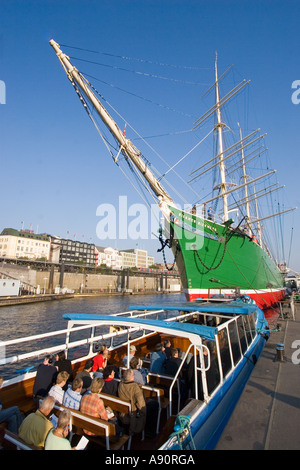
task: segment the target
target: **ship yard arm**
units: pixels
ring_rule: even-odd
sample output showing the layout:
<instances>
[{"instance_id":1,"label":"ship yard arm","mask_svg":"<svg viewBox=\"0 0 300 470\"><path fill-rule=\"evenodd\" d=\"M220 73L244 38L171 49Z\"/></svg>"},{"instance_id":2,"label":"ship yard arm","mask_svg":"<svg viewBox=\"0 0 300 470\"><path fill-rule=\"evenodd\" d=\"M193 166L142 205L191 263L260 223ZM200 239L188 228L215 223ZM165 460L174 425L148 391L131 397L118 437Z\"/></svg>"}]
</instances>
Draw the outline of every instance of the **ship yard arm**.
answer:
<instances>
[{"instance_id":1,"label":"ship yard arm","mask_svg":"<svg viewBox=\"0 0 300 470\"><path fill-rule=\"evenodd\" d=\"M130 140L126 138L121 130L113 119L87 84L78 70L71 63L68 56L62 52L59 45L53 40L50 40L50 44L56 52L57 56L63 67L69 79L72 83L76 83L83 92L97 112L104 124L105 124L119 144L121 153L132 162L145 179L154 193L158 198L166 203L171 203L172 201L171 197L167 193L141 156L141 152L134 146Z\"/></svg>"}]
</instances>

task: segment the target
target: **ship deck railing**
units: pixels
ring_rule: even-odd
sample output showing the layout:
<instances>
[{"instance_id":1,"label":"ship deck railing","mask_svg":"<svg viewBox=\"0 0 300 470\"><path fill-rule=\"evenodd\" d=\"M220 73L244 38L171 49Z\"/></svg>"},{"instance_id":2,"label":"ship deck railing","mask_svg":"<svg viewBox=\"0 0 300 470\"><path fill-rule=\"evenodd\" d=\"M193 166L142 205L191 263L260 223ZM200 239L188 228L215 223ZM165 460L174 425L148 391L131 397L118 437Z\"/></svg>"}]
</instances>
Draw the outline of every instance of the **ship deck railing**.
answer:
<instances>
[{"instance_id":1,"label":"ship deck railing","mask_svg":"<svg viewBox=\"0 0 300 470\"><path fill-rule=\"evenodd\" d=\"M40 349L28 351L28 344L25 350L26 352L9 356L3 355L0 361L0 365L12 364L24 360L31 360L31 366L33 359L49 353L53 353L63 350L69 351L75 348L75 352L86 345L88 349L83 355L74 359L72 363L83 361L94 356L93 346L100 342L108 344L110 351L126 345L129 353L130 344L137 342L140 338L149 336L156 332L160 332L175 336L189 339L190 343L182 358L182 364L171 382L169 390L169 409L171 415L172 409L172 401L173 391L184 363L187 359L190 351L194 357L195 373L200 372L203 378L202 385L204 396L204 401L209 401L211 393L206 382L206 374L210 367L211 353L204 343L201 335L194 332L199 330L211 333L209 339L216 344L220 374L220 386L229 371L233 370L235 363L233 348L229 340L226 356L229 364L227 370L223 371L218 335L222 332L230 339L230 324L235 322L239 313L247 314L247 309L241 304L230 305L226 304L219 308L216 304L194 305L185 305L167 306L166 309L152 307L149 312L146 306L142 306L137 309L115 315L102 315L68 314L63 316L69 320L67 329L2 342L2 346L9 348L16 345L20 346L27 342L35 344L40 339L48 340L48 345ZM27 378L34 377L36 372L24 369L26 373L21 376L12 378L4 382L4 386L19 382ZM97 334L96 328L105 325L122 325L123 329L112 332ZM244 327L245 337L249 335L248 346L253 339L251 331L253 327L246 318ZM83 339L71 341L70 335L85 330L90 334ZM49 346L49 340L53 341L54 336L59 336L65 334L65 342ZM192 325L184 325L195 320L202 324L193 329ZM235 346L239 349L241 361L243 354L240 342ZM198 397L198 382L195 380L195 396ZM156 322L150 319L154 316L156 320L164 316L165 321L160 320ZM215 323L214 327L206 326L209 320ZM200 368L196 362L197 354L201 360ZM248 313L256 311L254 306ZM176 322L182 323L177 329ZM220 315L220 308L225 313ZM204 361L205 352L207 357Z\"/></svg>"}]
</instances>

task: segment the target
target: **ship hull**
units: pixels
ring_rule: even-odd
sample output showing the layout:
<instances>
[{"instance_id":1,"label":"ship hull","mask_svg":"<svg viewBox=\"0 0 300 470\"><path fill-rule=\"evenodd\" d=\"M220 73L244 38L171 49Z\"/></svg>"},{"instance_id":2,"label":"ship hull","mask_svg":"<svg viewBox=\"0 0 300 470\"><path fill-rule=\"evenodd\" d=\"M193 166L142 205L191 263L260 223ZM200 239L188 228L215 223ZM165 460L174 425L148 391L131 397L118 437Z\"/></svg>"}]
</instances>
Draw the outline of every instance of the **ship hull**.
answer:
<instances>
[{"instance_id":1,"label":"ship hull","mask_svg":"<svg viewBox=\"0 0 300 470\"><path fill-rule=\"evenodd\" d=\"M178 209L169 205L167 209L163 212L169 223L169 234L171 245L180 274L182 283L187 300L192 301L200 297L205 298L220 294L231 297L235 292L248 295L263 309L271 307L284 297L285 292L283 277L280 271L272 259L262 247L250 237L238 230L231 228L230 224L219 224Z\"/></svg>"}]
</instances>

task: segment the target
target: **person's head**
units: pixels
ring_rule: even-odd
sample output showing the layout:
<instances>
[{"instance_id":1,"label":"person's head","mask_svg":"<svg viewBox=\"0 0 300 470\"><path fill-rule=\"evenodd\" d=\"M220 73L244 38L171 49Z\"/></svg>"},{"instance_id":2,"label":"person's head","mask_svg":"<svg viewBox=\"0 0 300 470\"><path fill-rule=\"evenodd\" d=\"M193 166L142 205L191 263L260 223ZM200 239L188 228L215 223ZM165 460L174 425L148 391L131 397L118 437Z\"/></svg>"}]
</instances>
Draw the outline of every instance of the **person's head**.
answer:
<instances>
[{"instance_id":1,"label":"person's head","mask_svg":"<svg viewBox=\"0 0 300 470\"><path fill-rule=\"evenodd\" d=\"M130 345L130 355L133 355L134 356L136 352L136 347L134 345Z\"/></svg>"},{"instance_id":2,"label":"person's head","mask_svg":"<svg viewBox=\"0 0 300 470\"><path fill-rule=\"evenodd\" d=\"M107 349L105 349L102 353L103 358L106 359L108 358L109 354L109 350Z\"/></svg>"},{"instance_id":3,"label":"person's head","mask_svg":"<svg viewBox=\"0 0 300 470\"><path fill-rule=\"evenodd\" d=\"M65 437L68 435L70 427L71 417L71 412L68 410L63 410L60 414L57 421L57 429L60 430L64 437Z\"/></svg>"},{"instance_id":4,"label":"person's head","mask_svg":"<svg viewBox=\"0 0 300 470\"><path fill-rule=\"evenodd\" d=\"M59 352L56 356L57 361L61 361L66 359L66 356L64 351L60 351L62 352Z\"/></svg>"},{"instance_id":5,"label":"person's head","mask_svg":"<svg viewBox=\"0 0 300 470\"><path fill-rule=\"evenodd\" d=\"M108 351L108 348L106 344L104 344L100 346L98 352L98 354L102 354L106 351Z\"/></svg>"},{"instance_id":6,"label":"person's head","mask_svg":"<svg viewBox=\"0 0 300 470\"><path fill-rule=\"evenodd\" d=\"M157 352L163 352L165 348L163 347L162 343L157 343L155 346L154 351Z\"/></svg>"},{"instance_id":7,"label":"person's head","mask_svg":"<svg viewBox=\"0 0 300 470\"><path fill-rule=\"evenodd\" d=\"M130 364L130 368L133 369L137 369L137 367L139 363L139 359L135 356L131 359L129 366Z\"/></svg>"},{"instance_id":8,"label":"person's head","mask_svg":"<svg viewBox=\"0 0 300 470\"><path fill-rule=\"evenodd\" d=\"M58 385L62 387L65 385L69 377L69 374L65 371L61 371L63 372L58 373L56 380L56 385Z\"/></svg>"},{"instance_id":9,"label":"person's head","mask_svg":"<svg viewBox=\"0 0 300 470\"><path fill-rule=\"evenodd\" d=\"M103 371L103 379L114 378L115 374L114 366L112 365L108 365L108 367L107 365Z\"/></svg>"},{"instance_id":10,"label":"person's head","mask_svg":"<svg viewBox=\"0 0 300 470\"><path fill-rule=\"evenodd\" d=\"M90 388L91 393L100 393L105 383L103 378L97 377L93 379L91 383Z\"/></svg>"},{"instance_id":11,"label":"person's head","mask_svg":"<svg viewBox=\"0 0 300 470\"><path fill-rule=\"evenodd\" d=\"M80 392L82 389L83 384L83 380L79 378L75 378L72 383L72 390L78 392Z\"/></svg>"},{"instance_id":12,"label":"person's head","mask_svg":"<svg viewBox=\"0 0 300 470\"><path fill-rule=\"evenodd\" d=\"M44 358L43 364L46 365L53 365L53 364L55 360L54 356L52 355L46 355Z\"/></svg>"},{"instance_id":13,"label":"person's head","mask_svg":"<svg viewBox=\"0 0 300 470\"><path fill-rule=\"evenodd\" d=\"M132 369L126 369L123 373L123 378L124 382L130 382L134 381L134 373Z\"/></svg>"},{"instance_id":14,"label":"person's head","mask_svg":"<svg viewBox=\"0 0 300 470\"><path fill-rule=\"evenodd\" d=\"M179 355L178 349L176 348L171 348L170 352L171 356L172 357L176 357L176 359Z\"/></svg>"},{"instance_id":15,"label":"person's head","mask_svg":"<svg viewBox=\"0 0 300 470\"><path fill-rule=\"evenodd\" d=\"M44 398L39 407L40 412L45 416L47 417L51 412L55 404L55 398L51 396L46 396L48 397Z\"/></svg>"},{"instance_id":16,"label":"person's head","mask_svg":"<svg viewBox=\"0 0 300 470\"><path fill-rule=\"evenodd\" d=\"M165 349L167 347L171 347L171 341L168 339L164 341L164 344L163 342Z\"/></svg>"},{"instance_id":17,"label":"person's head","mask_svg":"<svg viewBox=\"0 0 300 470\"><path fill-rule=\"evenodd\" d=\"M92 368L94 363L93 359L88 359L85 364L84 370L86 370L90 372Z\"/></svg>"}]
</instances>

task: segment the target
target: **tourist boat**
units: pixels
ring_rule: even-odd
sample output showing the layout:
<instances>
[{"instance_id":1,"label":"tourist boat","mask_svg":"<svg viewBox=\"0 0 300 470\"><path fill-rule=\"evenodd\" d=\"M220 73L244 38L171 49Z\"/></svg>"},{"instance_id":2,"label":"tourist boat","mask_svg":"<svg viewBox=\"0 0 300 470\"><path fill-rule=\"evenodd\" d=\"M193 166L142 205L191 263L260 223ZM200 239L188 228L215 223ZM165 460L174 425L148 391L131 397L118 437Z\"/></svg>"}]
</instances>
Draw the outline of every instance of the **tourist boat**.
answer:
<instances>
[{"instance_id":1,"label":"tourist boat","mask_svg":"<svg viewBox=\"0 0 300 470\"><path fill-rule=\"evenodd\" d=\"M1 372L5 379L1 392L3 408L15 405L28 413L33 407L32 391L38 363L45 354L65 350L67 357L72 361L73 375L82 370L87 359L95 356L95 352L101 344L106 344L110 351L109 363L115 365L122 374L123 357L129 353L130 344L136 346L136 355L143 360L143 368L149 368L149 356L157 343L170 339L172 346L180 349L182 362L175 376L148 372L146 385L142 386L145 396L158 401L158 408L155 435L150 437L141 435L131 436L127 443L131 449L145 449L169 451L177 450L210 449L214 448L251 373L269 335L268 325L261 309L247 295L234 300L216 298L209 301L189 302L178 304L150 306L130 306L128 311L113 315L75 313L62 315L67 323L66 329L2 342ZM101 395L115 412L121 403L116 397ZM22 449L28 449L16 436L7 433L7 438ZM72 420L79 419L78 412L73 411ZM111 450L108 434L105 447ZM181 386L183 379L185 383L184 396ZM13 375L14 367L18 367L18 374Z\"/></svg>"},{"instance_id":2,"label":"tourist boat","mask_svg":"<svg viewBox=\"0 0 300 470\"><path fill-rule=\"evenodd\" d=\"M258 204L260 198L280 189L277 182L271 183L275 170L253 177L249 176L249 162L261 157L267 149L262 144L263 136L259 129L243 136L240 128L238 140L232 145L225 147L225 132L232 131L223 121L221 112L226 102L240 93L248 83L245 79L221 98L219 84L226 72L219 77L216 59L215 70L215 103L205 114L194 123L194 131L215 116L215 123L210 133L216 138L216 155L191 172L189 183L193 184L218 169L218 181L213 185L212 196L203 198L185 210L176 206L174 199L160 183L179 162L171 162L170 167L164 174L156 176L152 170L148 161L127 137L104 107L101 101L102 97L85 77L71 63L68 56L64 54L56 42L52 39L50 43L90 118L97 128L115 162L119 165L122 156L133 172L138 174L137 181L143 179L155 197L164 218L164 230L159 237L162 245L159 251L163 251L166 246L172 249L180 274L182 283L187 300L194 300L200 297L207 298L220 293L230 296L235 291L249 296L255 300L261 308L267 308L284 297L284 279L269 245L262 221L267 224L267 220L276 216L280 218L282 214L295 209L279 210L273 214L262 215L259 211ZM116 154L110 147L96 123L91 107L95 109L103 122L108 128L117 144ZM205 180L202 185L209 191ZM234 224L233 213L237 217ZM258 186L264 182L264 187Z\"/></svg>"}]
</instances>

